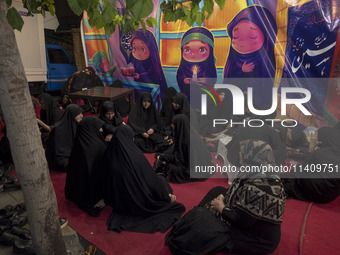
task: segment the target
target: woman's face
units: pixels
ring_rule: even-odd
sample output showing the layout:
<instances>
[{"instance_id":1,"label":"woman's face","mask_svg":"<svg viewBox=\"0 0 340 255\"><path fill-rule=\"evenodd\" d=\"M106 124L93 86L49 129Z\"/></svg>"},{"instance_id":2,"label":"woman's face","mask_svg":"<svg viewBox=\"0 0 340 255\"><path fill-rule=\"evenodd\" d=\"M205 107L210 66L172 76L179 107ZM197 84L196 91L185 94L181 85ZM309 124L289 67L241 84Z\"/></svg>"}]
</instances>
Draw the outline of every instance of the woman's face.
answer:
<instances>
[{"instance_id":1,"label":"woman's face","mask_svg":"<svg viewBox=\"0 0 340 255\"><path fill-rule=\"evenodd\" d=\"M142 106L146 109L148 109L150 107L151 103L152 102L148 101L144 100L146 101L142 101Z\"/></svg>"},{"instance_id":2,"label":"woman's face","mask_svg":"<svg viewBox=\"0 0 340 255\"><path fill-rule=\"evenodd\" d=\"M106 112L105 114L105 118L109 120L112 120L114 118L115 114L114 112Z\"/></svg>"},{"instance_id":3,"label":"woman's face","mask_svg":"<svg viewBox=\"0 0 340 255\"><path fill-rule=\"evenodd\" d=\"M83 114L82 113L78 114L75 118L75 120L78 124L83 118Z\"/></svg>"},{"instance_id":4,"label":"woman's face","mask_svg":"<svg viewBox=\"0 0 340 255\"><path fill-rule=\"evenodd\" d=\"M134 39L134 40L132 44L132 53L134 57L138 60L145 60L149 58L150 54L149 50L145 43L142 40L138 39Z\"/></svg>"},{"instance_id":5,"label":"woman's face","mask_svg":"<svg viewBox=\"0 0 340 255\"><path fill-rule=\"evenodd\" d=\"M43 100L39 100L39 103L42 110L46 110L46 108L45 104Z\"/></svg>"},{"instance_id":6,"label":"woman's face","mask_svg":"<svg viewBox=\"0 0 340 255\"><path fill-rule=\"evenodd\" d=\"M209 57L210 51L209 45L206 43L202 41L198 40L194 40L190 41L183 46L183 57L186 61L191 62L201 62L205 60Z\"/></svg>"},{"instance_id":7,"label":"woman's face","mask_svg":"<svg viewBox=\"0 0 340 255\"><path fill-rule=\"evenodd\" d=\"M257 25L250 21L246 20L242 20L235 26L232 32L232 46L238 53L245 54L251 53L256 51L260 49L262 46L264 42L264 36L261 30Z\"/></svg>"},{"instance_id":8,"label":"woman's face","mask_svg":"<svg viewBox=\"0 0 340 255\"><path fill-rule=\"evenodd\" d=\"M180 105L174 102L172 102L172 105L175 110L178 110L180 107Z\"/></svg>"}]
</instances>

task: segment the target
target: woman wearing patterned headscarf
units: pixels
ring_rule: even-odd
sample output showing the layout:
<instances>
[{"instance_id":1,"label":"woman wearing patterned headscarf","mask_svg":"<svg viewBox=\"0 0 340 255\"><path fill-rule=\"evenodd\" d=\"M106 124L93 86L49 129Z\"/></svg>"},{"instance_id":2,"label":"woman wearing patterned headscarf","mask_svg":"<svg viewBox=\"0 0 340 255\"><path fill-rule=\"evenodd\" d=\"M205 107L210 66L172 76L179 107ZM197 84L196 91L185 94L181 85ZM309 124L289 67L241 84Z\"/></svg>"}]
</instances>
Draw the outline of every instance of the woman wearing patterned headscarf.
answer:
<instances>
[{"instance_id":1,"label":"woman wearing patterned headscarf","mask_svg":"<svg viewBox=\"0 0 340 255\"><path fill-rule=\"evenodd\" d=\"M269 171L265 175L261 170L262 167L275 166L274 157L270 146L265 142L258 140L246 140L240 142L241 152L240 151L242 169L253 169L253 171L247 171L241 172L228 189L223 187L215 187L205 196L198 206L191 210L181 219L175 224L166 237L166 242L173 254L203 254L217 252L250 254L263 254L272 253L277 247L279 243L281 234L280 225L282 221L282 217L285 207L285 195L280 178L275 174Z\"/></svg>"}]
</instances>

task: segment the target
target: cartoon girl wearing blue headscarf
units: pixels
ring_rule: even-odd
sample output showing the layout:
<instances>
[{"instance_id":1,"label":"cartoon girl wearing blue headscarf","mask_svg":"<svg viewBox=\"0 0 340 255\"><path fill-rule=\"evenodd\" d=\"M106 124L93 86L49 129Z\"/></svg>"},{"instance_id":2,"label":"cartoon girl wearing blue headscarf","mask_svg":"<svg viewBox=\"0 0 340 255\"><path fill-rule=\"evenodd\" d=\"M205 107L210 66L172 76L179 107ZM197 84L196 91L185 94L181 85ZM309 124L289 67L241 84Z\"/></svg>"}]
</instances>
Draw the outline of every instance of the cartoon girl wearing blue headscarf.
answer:
<instances>
[{"instance_id":1,"label":"cartoon girl wearing blue headscarf","mask_svg":"<svg viewBox=\"0 0 340 255\"><path fill-rule=\"evenodd\" d=\"M92 59L92 65L95 69L98 75L101 76L108 77L112 77L113 73L116 69L116 66L114 65L112 66L109 61L105 52L103 51L99 51L95 53Z\"/></svg>"},{"instance_id":2,"label":"cartoon girl wearing blue headscarf","mask_svg":"<svg viewBox=\"0 0 340 255\"><path fill-rule=\"evenodd\" d=\"M239 12L227 26L227 32L231 39L231 45L225 67L224 72L224 78L274 78L275 74L276 66L274 54L274 48L277 31L276 21L268 9L258 5L252 5Z\"/></svg>"},{"instance_id":3,"label":"cartoon girl wearing blue headscarf","mask_svg":"<svg viewBox=\"0 0 340 255\"><path fill-rule=\"evenodd\" d=\"M159 96L162 97L167 89L167 85L163 70L161 64L157 43L153 34L147 29L144 34L143 29L139 29L133 33L130 43L132 50L131 61L134 66L134 76L135 81L146 83L156 84L160 85L160 92Z\"/></svg>"},{"instance_id":4,"label":"cartoon girl wearing blue headscarf","mask_svg":"<svg viewBox=\"0 0 340 255\"><path fill-rule=\"evenodd\" d=\"M207 82L212 85L216 82L217 78L217 73L215 64L214 51L214 38L211 32L207 29L203 27L197 27L189 29L183 36L181 43L181 61L178 69L176 78L177 78L178 85L181 91L182 92L187 95L188 99L190 98L190 84L197 82Z\"/></svg>"}]
</instances>

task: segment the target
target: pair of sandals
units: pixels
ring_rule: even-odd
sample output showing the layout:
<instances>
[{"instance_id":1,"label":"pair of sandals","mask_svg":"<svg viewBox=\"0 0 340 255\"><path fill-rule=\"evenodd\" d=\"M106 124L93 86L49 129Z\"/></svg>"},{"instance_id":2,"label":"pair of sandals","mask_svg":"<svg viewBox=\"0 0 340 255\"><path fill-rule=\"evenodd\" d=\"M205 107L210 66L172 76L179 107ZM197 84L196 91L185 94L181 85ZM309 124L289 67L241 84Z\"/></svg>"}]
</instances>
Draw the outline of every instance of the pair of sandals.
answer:
<instances>
[{"instance_id":1,"label":"pair of sandals","mask_svg":"<svg viewBox=\"0 0 340 255\"><path fill-rule=\"evenodd\" d=\"M14 206L10 205L8 205L4 208L0 210L0 225L10 227L14 227L14 226L18 227L22 227L27 224L27 217L22 215L26 210L25 204L21 203Z\"/></svg>"},{"instance_id":2,"label":"pair of sandals","mask_svg":"<svg viewBox=\"0 0 340 255\"><path fill-rule=\"evenodd\" d=\"M17 177L13 177L5 176L4 175L0 177L0 188L2 185L3 190L8 191L14 190L18 190L21 189L21 186Z\"/></svg>"}]
</instances>

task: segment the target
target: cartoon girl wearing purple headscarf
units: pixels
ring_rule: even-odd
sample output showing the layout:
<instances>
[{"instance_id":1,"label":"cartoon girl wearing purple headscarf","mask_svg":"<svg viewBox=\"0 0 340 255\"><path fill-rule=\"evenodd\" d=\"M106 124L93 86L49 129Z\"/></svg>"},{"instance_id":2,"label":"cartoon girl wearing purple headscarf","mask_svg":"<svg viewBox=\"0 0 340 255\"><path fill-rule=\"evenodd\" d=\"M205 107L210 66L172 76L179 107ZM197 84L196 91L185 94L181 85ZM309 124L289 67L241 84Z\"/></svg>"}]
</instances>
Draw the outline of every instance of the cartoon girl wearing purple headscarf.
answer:
<instances>
[{"instance_id":1,"label":"cartoon girl wearing purple headscarf","mask_svg":"<svg viewBox=\"0 0 340 255\"><path fill-rule=\"evenodd\" d=\"M216 83L217 77L214 54L214 38L212 33L207 29L203 27L196 27L190 29L183 35L181 43L181 61L178 69L176 78L180 89L189 99L190 97L190 85L194 82L207 82L213 85Z\"/></svg>"},{"instance_id":2,"label":"cartoon girl wearing purple headscarf","mask_svg":"<svg viewBox=\"0 0 340 255\"><path fill-rule=\"evenodd\" d=\"M161 64L157 43L153 34L147 29L144 34L143 29L139 29L133 33L130 43L132 50L131 61L134 66L134 76L135 81L146 83L156 84L160 85L160 98L164 95L167 85L163 70Z\"/></svg>"},{"instance_id":3,"label":"cartoon girl wearing purple headscarf","mask_svg":"<svg viewBox=\"0 0 340 255\"><path fill-rule=\"evenodd\" d=\"M252 5L239 12L227 26L227 32L231 39L231 45L224 71L224 78L274 78L276 67L274 53L274 47L277 31L276 21L268 9L258 5Z\"/></svg>"}]
</instances>

